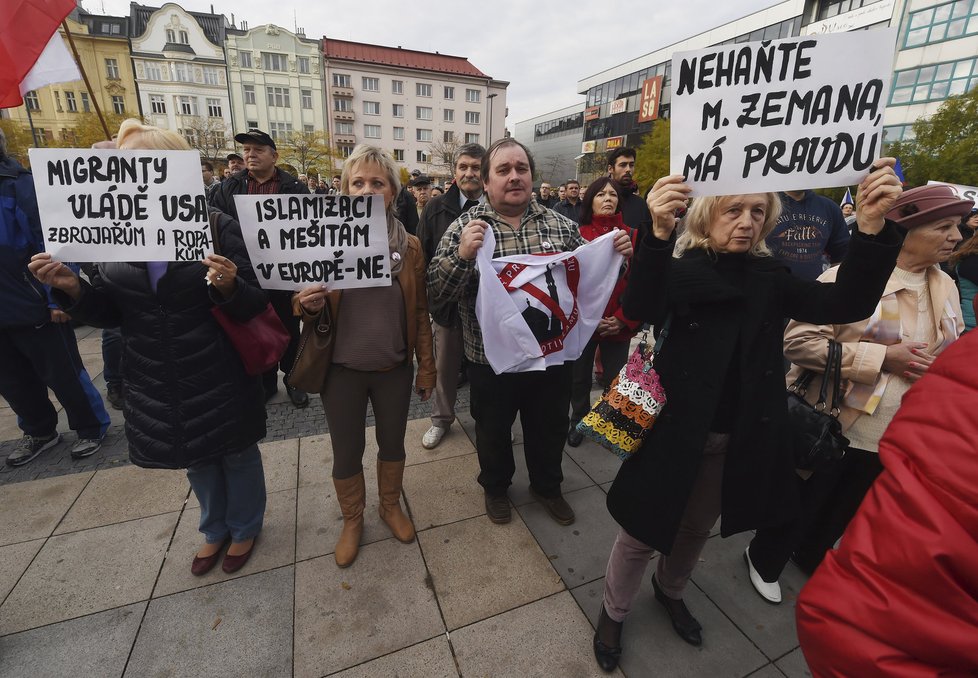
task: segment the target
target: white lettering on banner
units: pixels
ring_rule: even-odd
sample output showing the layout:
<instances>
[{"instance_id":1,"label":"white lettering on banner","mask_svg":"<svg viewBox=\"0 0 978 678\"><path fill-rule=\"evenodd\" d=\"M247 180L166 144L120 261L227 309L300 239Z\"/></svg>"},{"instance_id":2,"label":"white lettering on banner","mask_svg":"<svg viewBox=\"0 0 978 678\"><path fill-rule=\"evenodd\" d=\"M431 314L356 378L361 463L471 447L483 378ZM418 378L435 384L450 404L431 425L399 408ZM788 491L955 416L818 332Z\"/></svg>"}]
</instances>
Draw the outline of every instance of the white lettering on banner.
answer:
<instances>
[{"instance_id":1,"label":"white lettering on banner","mask_svg":"<svg viewBox=\"0 0 978 678\"><path fill-rule=\"evenodd\" d=\"M846 34L833 34L728 45L675 54L672 61L671 173L686 176L695 196L737 194L759 191L799 190L858 184L868 174L873 163L881 155L882 119L890 87L895 29L885 29Z\"/></svg>"},{"instance_id":2,"label":"white lettering on banner","mask_svg":"<svg viewBox=\"0 0 978 678\"><path fill-rule=\"evenodd\" d=\"M951 186L960 199L972 200L978 203L978 187L962 185L939 181L929 180L927 185L940 184Z\"/></svg>"},{"instance_id":3,"label":"white lettering on banner","mask_svg":"<svg viewBox=\"0 0 978 678\"><path fill-rule=\"evenodd\" d=\"M382 196L304 195L236 195L235 200L243 236L260 285L264 288L295 291L314 284L326 284L330 290L385 286L391 285L387 220Z\"/></svg>"},{"instance_id":4,"label":"white lettering on banner","mask_svg":"<svg viewBox=\"0 0 978 678\"><path fill-rule=\"evenodd\" d=\"M46 250L58 259L75 262L146 261L198 261L212 251L207 205L199 169L200 155L194 151L33 149L29 151Z\"/></svg>"}]
</instances>

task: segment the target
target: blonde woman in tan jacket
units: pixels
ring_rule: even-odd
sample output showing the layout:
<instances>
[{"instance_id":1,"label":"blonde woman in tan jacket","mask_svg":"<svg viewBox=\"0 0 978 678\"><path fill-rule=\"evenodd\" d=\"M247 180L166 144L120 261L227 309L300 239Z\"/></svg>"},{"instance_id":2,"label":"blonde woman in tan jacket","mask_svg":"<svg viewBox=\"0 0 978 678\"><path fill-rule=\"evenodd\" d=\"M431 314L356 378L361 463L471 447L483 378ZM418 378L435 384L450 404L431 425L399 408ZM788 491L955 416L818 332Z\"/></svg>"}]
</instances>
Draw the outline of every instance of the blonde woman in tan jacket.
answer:
<instances>
[{"instance_id":1,"label":"blonde woman in tan jacket","mask_svg":"<svg viewBox=\"0 0 978 678\"><path fill-rule=\"evenodd\" d=\"M790 385L805 368L820 374L826 362L828 340L833 339L842 344L843 403L839 419L850 444L845 457L837 463L824 465L801 480L802 509L794 521L778 528L759 530L746 554L751 583L760 595L773 604L781 600L777 581L790 556L804 571L812 572L840 537L881 468L877 453L879 440L898 409L905 392L924 374L936 356L961 335L964 326L958 292L954 282L939 266L950 257L961 237L956 224L972 208L972 200L960 200L948 186L932 185L906 191L886 216L907 230L901 252L874 314L868 319L845 325L815 325L790 321L785 333L785 357L793 364L786 379ZM834 282L840 269L836 266L819 276L821 282ZM819 375L808 388L808 399L813 402L822 381Z\"/></svg>"},{"instance_id":2,"label":"blonde woman in tan jacket","mask_svg":"<svg viewBox=\"0 0 978 678\"><path fill-rule=\"evenodd\" d=\"M289 380L292 385L321 394L333 449L332 477L345 524L333 554L338 567L348 567L356 559L362 532L366 490L362 464L368 400L373 408L378 451L377 470L381 517L397 539L407 544L415 540L415 528L400 506L405 457L404 439L412 388L426 402L435 387L436 374L425 284L426 264L419 242L391 213L391 204L400 189L397 166L383 150L360 144L346 160L341 177L342 195L383 195L387 212L392 286L329 292L324 286L309 287L296 294L294 300L302 315L304 324L297 361ZM417 376L413 376L413 360L418 362ZM326 303L330 313L323 315Z\"/></svg>"}]
</instances>

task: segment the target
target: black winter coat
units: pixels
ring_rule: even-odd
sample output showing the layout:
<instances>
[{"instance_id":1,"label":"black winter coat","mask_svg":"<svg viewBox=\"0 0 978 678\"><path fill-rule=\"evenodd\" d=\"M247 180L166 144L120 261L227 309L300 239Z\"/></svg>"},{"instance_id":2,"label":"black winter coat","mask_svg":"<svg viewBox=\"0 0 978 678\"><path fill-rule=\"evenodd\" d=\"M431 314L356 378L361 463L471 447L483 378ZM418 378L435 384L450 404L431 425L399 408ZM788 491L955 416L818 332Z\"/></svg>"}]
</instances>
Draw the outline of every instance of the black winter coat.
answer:
<instances>
[{"instance_id":1,"label":"black winter coat","mask_svg":"<svg viewBox=\"0 0 978 678\"><path fill-rule=\"evenodd\" d=\"M248 169L237 172L221 182L219 187L213 194L208 196L210 206L219 210L230 216L237 222L238 218L234 195L247 195ZM308 186L298 181L296 177L276 167L279 181L279 187L278 194L286 195L293 194L309 194Z\"/></svg>"},{"instance_id":2,"label":"black winter coat","mask_svg":"<svg viewBox=\"0 0 978 678\"><path fill-rule=\"evenodd\" d=\"M430 200L422 212L418 228L418 236L426 262L430 262L434 256L440 242L449 225L461 215L461 191L454 182L445 193ZM439 302L428 296L429 312L436 323L445 327L461 326L457 307L457 301Z\"/></svg>"},{"instance_id":3,"label":"black winter coat","mask_svg":"<svg viewBox=\"0 0 978 678\"><path fill-rule=\"evenodd\" d=\"M783 319L788 317L816 324L846 324L871 316L900 252L901 237L890 222L876 238L856 234L834 284L810 282L794 277L773 258L748 257L743 289L732 286L715 270L713 259L704 250L692 250L679 259L672 259L673 245L647 235L636 254L623 305L626 315L660 327L671 312L671 327L655 363L668 401L642 448L621 466L606 500L611 514L629 534L661 552L669 554L699 469L702 451L718 408L736 408L724 466L721 535L726 536L747 530L780 525L792 519L798 503L788 426L783 361ZM727 401L721 403L721 392L732 361L738 361L739 375Z\"/></svg>"},{"instance_id":4,"label":"black winter coat","mask_svg":"<svg viewBox=\"0 0 978 678\"><path fill-rule=\"evenodd\" d=\"M641 197L634 193L625 193L622 197L621 206L621 210L623 221L626 225L638 232L639 239L643 239L651 230L652 222L651 215L646 202Z\"/></svg>"},{"instance_id":5,"label":"black winter coat","mask_svg":"<svg viewBox=\"0 0 978 678\"><path fill-rule=\"evenodd\" d=\"M267 306L267 297L257 284L238 225L224 214L219 219L221 252L237 264L238 285L233 296L225 300L205 283L206 267L199 263L170 263L155 292L151 288L145 263L102 263L97 266L98 274L91 285L82 280L82 295L76 303L61 292L54 292L57 300L71 317L97 327L120 327L124 341L123 374L126 387L125 428L133 464L155 468L181 468L240 451L266 436L264 399L260 378L246 376L241 360L210 311L216 304L232 318L243 321L254 317Z\"/></svg>"}]
</instances>

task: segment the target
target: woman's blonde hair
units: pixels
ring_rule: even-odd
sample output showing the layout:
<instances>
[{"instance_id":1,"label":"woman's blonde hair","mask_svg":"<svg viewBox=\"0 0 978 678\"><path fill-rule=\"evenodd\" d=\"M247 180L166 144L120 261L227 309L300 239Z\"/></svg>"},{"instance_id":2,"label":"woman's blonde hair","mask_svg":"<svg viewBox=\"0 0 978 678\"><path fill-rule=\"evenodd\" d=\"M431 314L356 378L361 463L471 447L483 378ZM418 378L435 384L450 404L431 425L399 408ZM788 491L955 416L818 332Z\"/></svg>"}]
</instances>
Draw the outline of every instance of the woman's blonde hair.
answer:
<instances>
[{"instance_id":1,"label":"woman's blonde hair","mask_svg":"<svg viewBox=\"0 0 978 678\"><path fill-rule=\"evenodd\" d=\"M361 144L356 146L344 163L341 176L341 194L349 194L349 186L350 176L354 168L365 163L374 163L380 166L386 173L392 188L392 195L396 198L401 189L399 170L391 156L381 149L377 147L365 144Z\"/></svg>"},{"instance_id":2,"label":"woman's blonde hair","mask_svg":"<svg viewBox=\"0 0 978 678\"><path fill-rule=\"evenodd\" d=\"M739 196L707 196L694 199L692 205L684 219L684 228L677 239L675 253L677 257L691 249L704 249L711 252L715 252L710 236L710 231L719 214L722 202ZM765 242L765 238L772 232L780 216L782 207L780 197L775 193L764 193L767 205L765 220L758 240L749 251L750 256L772 256Z\"/></svg>"},{"instance_id":3,"label":"woman's blonde hair","mask_svg":"<svg viewBox=\"0 0 978 678\"><path fill-rule=\"evenodd\" d=\"M189 145L185 139L175 132L144 124L138 120L130 118L126 120L121 124L116 141L118 149L162 150L191 150Z\"/></svg>"}]
</instances>

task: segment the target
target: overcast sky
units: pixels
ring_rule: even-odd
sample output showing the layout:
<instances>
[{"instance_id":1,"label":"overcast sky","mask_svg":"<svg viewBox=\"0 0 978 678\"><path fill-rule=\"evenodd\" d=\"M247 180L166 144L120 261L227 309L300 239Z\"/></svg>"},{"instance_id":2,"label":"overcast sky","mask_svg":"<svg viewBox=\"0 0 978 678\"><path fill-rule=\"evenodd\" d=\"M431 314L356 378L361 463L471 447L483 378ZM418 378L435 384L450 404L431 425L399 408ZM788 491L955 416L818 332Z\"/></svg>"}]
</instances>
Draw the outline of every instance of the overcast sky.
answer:
<instances>
[{"instance_id":1,"label":"overcast sky","mask_svg":"<svg viewBox=\"0 0 978 678\"><path fill-rule=\"evenodd\" d=\"M334 1L298 3L288 0L182 0L178 4L191 11L213 11L247 21L252 28L269 22L293 30L293 9L296 22L310 38L326 37L463 56L488 76L510 82L507 97L509 112L506 125L513 131L517 122L583 101L576 88L580 79L774 4L778 0L695 0L640 2L613 0L597 3L537 3L509 0L458 3L375 0L366 4ZM129 15L129 0L81 0L87 11L115 15ZM164 3L146 0L143 4L159 6Z\"/></svg>"}]
</instances>

